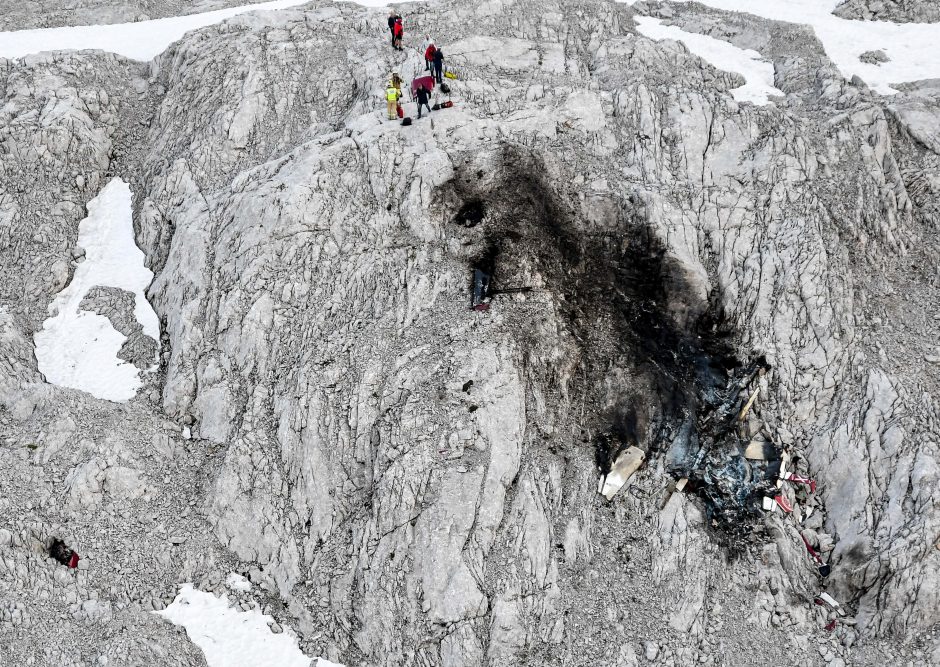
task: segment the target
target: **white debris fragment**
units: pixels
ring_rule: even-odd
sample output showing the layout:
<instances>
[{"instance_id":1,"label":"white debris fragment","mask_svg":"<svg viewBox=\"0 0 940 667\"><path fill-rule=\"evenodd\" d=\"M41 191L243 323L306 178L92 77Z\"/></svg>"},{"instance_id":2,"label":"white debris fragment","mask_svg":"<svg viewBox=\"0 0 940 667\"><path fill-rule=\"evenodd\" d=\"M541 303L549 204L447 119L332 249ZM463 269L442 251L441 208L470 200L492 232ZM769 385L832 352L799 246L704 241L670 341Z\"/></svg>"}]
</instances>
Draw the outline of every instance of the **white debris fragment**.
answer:
<instances>
[{"instance_id":1,"label":"white debris fragment","mask_svg":"<svg viewBox=\"0 0 940 667\"><path fill-rule=\"evenodd\" d=\"M755 440L750 442L745 449L744 454L744 458L751 460L766 460L769 458L768 451L771 447L770 443L762 441Z\"/></svg>"},{"instance_id":2,"label":"white debris fragment","mask_svg":"<svg viewBox=\"0 0 940 667\"><path fill-rule=\"evenodd\" d=\"M846 615L840 604L830 595L826 592L821 592L817 597L822 600L831 607L835 610L841 615Z\"/></svg>"},{"instance_id":3,"label":"white debris fragment","mask_svg":"<svg viewBox=\"0 0 940 667\"><path fill-rule=\"evenodd\" d=\"M613 465L610 472L602 479L601 493L607 500L611 500L641 465L645 457L645 453L636 446L631 446L619 455Z\"/></svg>"}]
</instances>

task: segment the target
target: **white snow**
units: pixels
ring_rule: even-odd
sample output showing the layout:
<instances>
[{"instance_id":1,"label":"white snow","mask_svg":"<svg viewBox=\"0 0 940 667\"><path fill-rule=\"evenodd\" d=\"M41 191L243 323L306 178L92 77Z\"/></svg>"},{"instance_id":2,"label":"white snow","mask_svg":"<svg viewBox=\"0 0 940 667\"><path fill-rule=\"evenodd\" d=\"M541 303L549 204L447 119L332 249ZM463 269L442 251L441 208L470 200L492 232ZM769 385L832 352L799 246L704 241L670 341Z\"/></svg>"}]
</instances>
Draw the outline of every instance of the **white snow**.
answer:
<instances>
[{"instance_id":1,"label":"white snow","mask_svg":"<svg viewBox=\"0 0 940 667\"><path fill-rule=\"evenodd\" d=\"M76 26L0 32L0 58L19 58L29 54L49 51L95 49L116 53L135 60L149 61L164 51L169 45L183 37L186 32L218 23L246 12L285 9L305 4L311 0L273 0L268 2L258 3L188 15L121 24ZM388 5L388 0L351 0L356 4L369 7L382 7Z\"/></svg>"},{"instance_id":2,"label":"white snow","mask_svg":"<svg viewBox=\"0 0 940 667\"><path fill-rule=\"evenodd\" d=\"M279 634L274 634L268 624L275 622L271 616L263 614L259 609L245 611L229 606L228 596L217 597L213 594L197 590L190 584L184 584L175 600L164 611L154 612L175 624L185 627L190 639L203 651L208 667L309 667L312 661L298 648L296 635L289 627ZM317 657L315 667L343 667Z\"/></svg>"},{"instance_id":3,"label":"white snow","mask_svg":"<svg viewBox=\"0 0 940 667\"><path fill-rule=\"evenodd\" d=\"M251 591L252 586L251 582L245 577L239 574L232 572L226 577L226 584L230 589L245 592Z\"/></svg>"},{"instance_id":4,"label":"white snow","mask_svg":"<svg viewBox=\"0 0 940 667\"><path fill-rule=\"evenodd\" d=\"M59 27L6 32L0 33L0 57L15 58L42 51L96 49L113 52L135 60L148 61L160 54L172 43L180 39L186 32L221 22L226 19L251 11L284 9L303 4L310 0L275 0L268 2L246 5L190 15L119 24Z\"/></svg>"},{"instance_id":5,"label":"white snow","mask_svg":"<svg viewBox=\"0 0 940 667\"><path fill-rule=\"evenodd\" d=\"M121 288L135 294L134 315L146 334L159 343L159 321L144 294L154 275L144 264L144 255L135 244L132 216L130 187L122 180L115 177L88 205L88 216L80 222L77 245L85 250L85 260L76 267L72 280L55 298L49 307L51 316L34 336L38 367L49 383L85 391L99 398L120 402L132 399L142 382L135 366L116 357L126 337L115 330L106 317L79 309L81 301L93 286Z\"/></svg>"},{"instance_id":6,"label":"white snow","mask_svg":"<svg viewBox=\"0 0 940 667\"><path fill-rule=\"evenodd\" d=\"M929 24L858 21L842 19L831 14L840 0L698 0L702 4L718 9L748 13L774 20L811 25L829 57L847 78L857 75L873 89L882 94L897 93L892 84L940 77L940 23ZM861 54L873 50L882 50L891 61L878 65L863 63L858 59ZM638 0L620 0L632 5ZM679 4L691 0L669 0Z\"/></svg>"},{"instance_id":7,"label":"white snow","mask_svg":"<svg viewBox=\"0 0 940 667\"><path fill-rule=\"evenodd\" d=\"M664 25L661 20L651 17L637 16L636 20L639 31L646 36L655 39L671 39L683 42L689 50L721 70L739 73L745 78L746 84L730 91L735 99L760 105L764 105L770 102L769 95L783 96L782 92L774 86L774 69L772 63L762 60L760 54L752 50L741 49L727 42L706 35L685 32L677 27Z\"/></svg>"}]
</instances>

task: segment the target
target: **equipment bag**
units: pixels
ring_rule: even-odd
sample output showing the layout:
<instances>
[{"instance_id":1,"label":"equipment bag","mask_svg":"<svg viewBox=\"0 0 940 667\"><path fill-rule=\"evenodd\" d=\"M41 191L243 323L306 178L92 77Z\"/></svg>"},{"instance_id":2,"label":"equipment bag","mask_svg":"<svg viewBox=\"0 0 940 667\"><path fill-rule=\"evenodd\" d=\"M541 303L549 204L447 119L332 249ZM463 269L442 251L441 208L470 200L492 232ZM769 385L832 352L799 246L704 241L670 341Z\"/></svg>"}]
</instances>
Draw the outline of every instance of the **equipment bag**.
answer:
<instances>
[{"instance_id":1,"label":"equipment bag","mask_svg":"<svg viewBox=\"0 0 940 667\"><path fill-rule=\"evenodd\" d=\"M444 73L444 77L448 78L449 79L455 80L459 77L453 72L448 70Z\"/></svg>"},{"instance_id":2,"label":"equipment bag","mask_svg":"<svg viewBox=\"0 0 940 667\"><path fill-rule=\"evenodd\" d=\"M412 125L412 121L411 117L404 117L402 121L402 126L408 126Z\"/></svg>"},{"instance_id":3,"label":"equipment bag","mask_svg":"<svg viewBox=\"0 0 940 667\"><path fill-rule=\"evenodd\" d=\"M437 111L440 110L441 106L440 104L436 103L431 107L432 112L433 111Z\"/></svg>"},{"instance_id":4,"label":"equipment bag","mask_svg":"<svg viewBox=\"0 0 940 667\"><path fill-rule=\"evenodd\" d=\"M441 103L441 108L449 108L453 107L453 102L448 100L442 104Z\"/></svg>"},{"instance_id":5,"label":"equipment bag","mask_svg":"<svg viewBox=\"0 0 940 667\"><path fill-rule=\"evenodd\" d=\"M440 89L442 93L446 94L450 94L451 91L449 86L445 83L442 82L440 85Z\"/></svg>"}]
</instances>

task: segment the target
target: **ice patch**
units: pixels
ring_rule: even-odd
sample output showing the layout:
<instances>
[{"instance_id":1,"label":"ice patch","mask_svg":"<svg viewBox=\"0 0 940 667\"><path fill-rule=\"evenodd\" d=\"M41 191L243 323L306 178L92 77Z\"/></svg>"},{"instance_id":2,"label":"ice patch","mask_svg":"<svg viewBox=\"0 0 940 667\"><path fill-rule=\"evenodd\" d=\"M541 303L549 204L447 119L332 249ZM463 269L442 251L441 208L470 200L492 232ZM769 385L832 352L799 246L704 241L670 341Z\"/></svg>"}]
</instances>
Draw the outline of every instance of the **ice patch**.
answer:
<instances>
[{"instance_id":1,"label":"ice patch","mask_svg":"<svg viewBox=\"0 0 940 667\"><path fill-rule=\"evenodd\" d=\"M114 329L107 317L79 309L81 302L90 289L96 286L119 288L135 294L134 314L145 334L160 343L159 321L144 293L154 276L144 264L144 255L136 245L132 223L131 190L121 178L114 178L88 205L88 216L80 222L77 245L85 250L85 260L76 267L72 280L55 298L48 308L52 315L34 335L38 368L49 383L85 391L99 398L120 402L132 399L142 382L134 365L117 358L126 337Z\"/></svg>"},{"instance_id":2,"label":"ice patch","mask_svg":"<svg viewBox=\"0 0 940 667\"><path fill-rule=\"evenodd\" d=\"M940 23L927 24L860 21L844 19L831 14L840 0L697 0L702 4L722 10L748 13L773 20L811 25L829 57L847 78L857 75L874 90L882 94L896 94L893 84L940 77ZM879 65L860 61L861 54L875 50L883 50L890 60ZM619 0L631 5L638 0ZM684 3L692 0L669 0L676 3Z\"/></svg>"},{"instance_id":3,"label":"ice patch","mask_svg":"<svg viewBox=\"0 0 940 667\"><path fill-rule=\"evenodd\" d=\"M175 600L164 610L155 613L175 624L185 627L190 639L203 651L208 667L310 667L312 661L298 648L296 634L289 627L279 634L272 633L269 624L275 620L257 609L245 611L230 606L227 596L217 597L210 593L199 591L190 584L184 584ZM316 657L315 667L329 667L334 664Z\"/></svg>"},{"instance_id":4,"label":"ice patch","mask_svg":"<svg viewBox=\"0 0 940 667\"><path fill-rule=\"evenodd\" d=\"M311 0L273 0L268 2L258 3L188 15L128 23L101 25L73 26L0 32L0 58L19 58L29 54L50 51L95 49L116 53L135 60L148 61L162 53L169 45L183 37L187 32L219 23L235 16L253 11L278 10L290 8L305 4ZM369 7L387 6L389 2L382 0L353 0L353 3Z\"/></svg>"},{"instance_id":5,"label":"ice patch","mask_svg":"<svg viewBox=\"0 0 940 667\"><path fill-rule=\"evenodd\" d=\"M774 86L774 69L772 63L763 60L757 51L741 49L727 42L703 34L685 32L677 27L665 25L659 19L643 16L635 17L639 32L653 39L671 39L683 42L690 52L702 58L719 69L741 74L745 78L746 84L730 91L736 100L761 105L770 103L769 95L783 96L783 92Z\"/></svg>"}]
</instances>

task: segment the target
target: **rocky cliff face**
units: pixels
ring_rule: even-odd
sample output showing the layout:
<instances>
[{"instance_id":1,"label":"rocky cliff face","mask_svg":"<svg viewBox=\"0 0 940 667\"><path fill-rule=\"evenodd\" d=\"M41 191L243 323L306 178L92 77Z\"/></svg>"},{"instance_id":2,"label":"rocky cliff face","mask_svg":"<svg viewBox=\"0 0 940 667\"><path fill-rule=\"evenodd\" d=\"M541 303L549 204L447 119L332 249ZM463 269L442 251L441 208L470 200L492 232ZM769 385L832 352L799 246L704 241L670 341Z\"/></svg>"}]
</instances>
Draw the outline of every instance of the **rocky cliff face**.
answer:
<instances>
[{"instance_id":1,"label":"rocky cliff face","mask_svg":"<svg viewBox=\"0 0 940 667\"><path fill-rule=\"evenodd\" d=\"M17 664L203 664L182 631L147 613L168 603L183 580L216 590L230 570L249 574L271 614L299 630L305 650L353 665L684 664L927 664L936 658L940 515L933 495L938 481L937 223L940 170L937 91L925 83L889 99L843 79L803 28L675 6L670 20L704 32L715 17L747 23L743 38L773 59L781 98L765 108L734 102L727 90L737 82L670 42L654 43L633 31L630 7L596 1L516 2L409 5L410 36L432 33L456 72L453 105L405 127L385 120L381 95L388 72L422 73L421 56L388 48L382 10L318 3L276 15L246 16L190 34L149 65L95 53L41 56L0 64L3 252L0 505L6 526L0 533L0 643ZM137 237L157 278L148 292L164 331L162 365L137 398L122 406L41 382L30 341L80 255L72 250L84 204L113 176L125 177L135 194ZM598 480L628 445L645 450L645 465L611 502L598 495ZM87 556L76 574L43 557L43 542L56 534ZM487 312L469 310L474 268L490 273L496 293ZM786 451L789 469L818 483L774 485L773 462ZM762 493L778 493L795 514L760 510ZM823 589L843 604L845 617L813 602ZM739 453L751 441L774 454L750 463ZM823 578L806 545L832 567Z\"/></svg>"},{"instance_id":2,"label":"rocky cliff face","mask_svg":"<svg viewBox=\"0 0 940 667\"><path fill-rule=\"evenodd\" d=\"M835 14L844 18L866 20L891 21L902 23L913 22L933 22L940 21L940 4L934 0L845 0L836 9Z\"/></svg>"}]
</instances>

